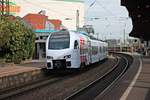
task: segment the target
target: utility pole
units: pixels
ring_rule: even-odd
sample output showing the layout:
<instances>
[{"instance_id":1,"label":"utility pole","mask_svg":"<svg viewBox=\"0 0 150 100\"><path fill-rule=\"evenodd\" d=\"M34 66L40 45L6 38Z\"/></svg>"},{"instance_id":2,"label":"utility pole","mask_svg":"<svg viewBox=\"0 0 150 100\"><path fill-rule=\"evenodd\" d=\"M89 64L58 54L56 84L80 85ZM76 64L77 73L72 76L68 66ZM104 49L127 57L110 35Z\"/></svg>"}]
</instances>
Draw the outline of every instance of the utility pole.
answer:
<instances>
[{"instance_id":1,"label":"utility pole","mask_svg":"<svg viewBox=\"0 0 150 100\"><path fill-rule=\"evenodd\" d=\"M76 13L76 30L78 30L79 26L79 10L77 10Z\"/></svg>"},{"instance_id":2,"label":"utility pole","mask_svg":"<svg viewBox=\"0 0 150 100\"><path fill-rule=\"evenodd\" d=\"M126 44L126 40L124 39L126 39L125 35L126 37L125 33L126 34L125 30L126 26L126 23L125 26L123 30L123 34L124 44L124 48Z\"/></svg>"},{"instance_id":3,"label":"utility pole","mask_svg":"<svg viewBox=\"0 0 150 100\"><path fill-rule=\"evenodd\" d=\"M96 33L97 37L98 40L99 38L99 33Z\"/></svg>"},{"instance_id":4,"label":"utility pole","mask_svg":"<svg viewBox=\"0 0 150 100\"><path fill-rule=\"evenodd\" d=\"M122 52L122 47L121 42L121 38L119 39L120 45L120 52Z\"/></svg>"}]
</instances>

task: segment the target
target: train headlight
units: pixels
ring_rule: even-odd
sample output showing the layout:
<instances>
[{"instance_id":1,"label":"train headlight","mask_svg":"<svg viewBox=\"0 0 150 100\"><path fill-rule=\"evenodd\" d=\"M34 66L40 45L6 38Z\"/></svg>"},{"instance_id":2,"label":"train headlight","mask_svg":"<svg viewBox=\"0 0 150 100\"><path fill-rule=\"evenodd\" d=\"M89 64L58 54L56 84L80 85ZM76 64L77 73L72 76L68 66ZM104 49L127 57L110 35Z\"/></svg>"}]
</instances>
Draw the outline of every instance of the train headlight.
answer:
<instances>
[{"instance_id":1,"label":"train headlight","mask_svg":"<svg viewBox=\"0 0 150 100\"><path fill-rule=\"evenodd\" d=\"M71 55L67 55L63 57L66 59L71 58Z\"/></svg>"},{"instance_id":2,"label":"train headlight","mask_svg":"<svg viewBox=\"0 0 150 100\"><path fill-rule=\"evenodd\" d=\"M51 56L47 56L47 59L53 59L53 57Z\"/></svg>"}]
</instances>

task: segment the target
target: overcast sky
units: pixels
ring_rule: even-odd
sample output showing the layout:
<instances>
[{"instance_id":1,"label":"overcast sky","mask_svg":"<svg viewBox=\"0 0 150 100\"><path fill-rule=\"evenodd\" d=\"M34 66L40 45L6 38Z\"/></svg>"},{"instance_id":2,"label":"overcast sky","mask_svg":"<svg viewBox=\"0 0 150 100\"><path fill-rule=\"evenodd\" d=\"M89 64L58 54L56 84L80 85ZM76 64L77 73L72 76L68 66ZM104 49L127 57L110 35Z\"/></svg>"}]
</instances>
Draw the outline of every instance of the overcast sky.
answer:
<instances>
[{"instance_id":1,"label":"overcast sky","mask_svg":"<svg viewBox=\"0 0 150 100\"><path fill-rule=\"evenodd\" d=\"M128 35L132 29L132 22L130 18L128 16L128 12L126 8L121 6L120 5L120 0L97 0L94 2L95 0L86 0L85 3L85 14L86 24L92 24L94 27L96 31L97 34L98 32L98 37L101 39L108 39L112 38L117 39L122 39L123 41L124 31L126 35L126 38L128 38ZM98 19L93 19L96 18Z\"/></svg>"}]
</instances>

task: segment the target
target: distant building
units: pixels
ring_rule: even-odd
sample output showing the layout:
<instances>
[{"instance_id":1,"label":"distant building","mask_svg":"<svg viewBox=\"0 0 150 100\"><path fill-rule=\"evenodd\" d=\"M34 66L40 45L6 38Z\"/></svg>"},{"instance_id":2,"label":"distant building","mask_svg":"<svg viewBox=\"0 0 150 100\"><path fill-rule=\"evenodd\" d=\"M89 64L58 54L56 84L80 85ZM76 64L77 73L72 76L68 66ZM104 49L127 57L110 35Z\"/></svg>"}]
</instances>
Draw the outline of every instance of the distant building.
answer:
<instances>
[{"instance_id":1,"label":"distant building","mask_svg":"<svg viewBox=\"0 0 150 100\"><path fill-rule=\"evenodd\" d=\"M49 17L44 15L38 14L28 14L22 18L24 19L24 20L32 26L34 30L44 30L46 25L46 22L48 18Z\"/></svg>"},{"instance_id":2,"label":"distant building","mask_svg":"<svg viewBox=\"0 0 150 100\"><path fill-rule=\"evenodd\" d=\"M47 20L54 25L54 29L56 30L60 30L61 28L62 21L57 19L49 19L51 20Z\"/></svg>"},{"instance_id":3,"label":"distant building","mask_svg":"<svg viewBox=\"0 0 150 100\"><path fill-rule=\"evenodd\" d=\"M46 16L44 11L41 11L37 14L31 14L31 13L24 16L23 19L26 23L27 23L33 28L35 33L36 33L35 49L35 55L34 53L33 59L44 59L45 57L45 46L46 40L50 33L54 32L63 28L65 27L62 25L62 21L58 19L48 19L48 16Z\"/></svg>"},{"instance_id":4,"label":"distant building","mask_svg":"<svg viewBox=\"0 0 150 100\"><path fill-rule=\"evenodd\" d=\"M119 39L108 39L106 40L108 44L108 49L111 53L111 51L119 52L123 51L128 52L132 52L137 50L135 49L138 49L140 45L139 40L135 39L127 39L124 44L124 42L123 42Z\"/></svg>"}]
</instances>

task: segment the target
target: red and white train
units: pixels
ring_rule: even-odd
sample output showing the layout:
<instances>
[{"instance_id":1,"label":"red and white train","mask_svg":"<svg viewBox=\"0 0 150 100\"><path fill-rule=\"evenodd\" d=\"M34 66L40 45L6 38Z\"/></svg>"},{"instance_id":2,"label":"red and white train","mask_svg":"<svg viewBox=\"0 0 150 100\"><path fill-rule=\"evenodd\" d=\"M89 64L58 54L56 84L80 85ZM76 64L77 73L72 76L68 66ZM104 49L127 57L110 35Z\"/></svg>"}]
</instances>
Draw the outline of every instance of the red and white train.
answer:
<instances>
[{"instance_id":1,"label":"red and white train","mask_svg":"<svg viewBox=\"0 0 150 100\"><path fill-rule=\"evenodd\" d=\"M81 68L84 66L92 64L100 61L106 58L107 58L108 52L107 47L108 49L108 45L107 43L90 37L87 33L83 32L70 31L66 30L60 30L62 31L55 32L50 34L48 38L47 37L46 48L47 68L50 69L60 69L73 68L77 68L75 69Z\"/></svg>"}]
</instances>

